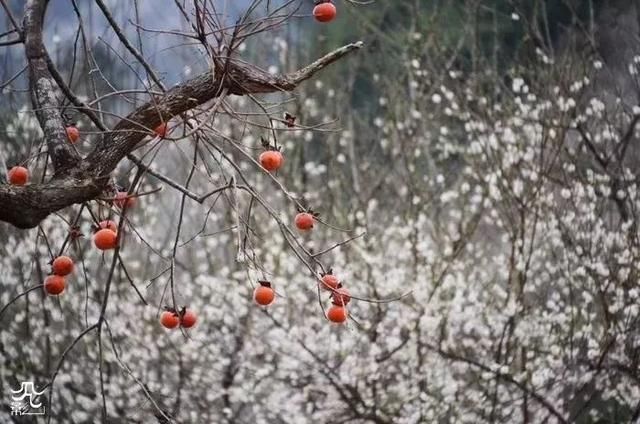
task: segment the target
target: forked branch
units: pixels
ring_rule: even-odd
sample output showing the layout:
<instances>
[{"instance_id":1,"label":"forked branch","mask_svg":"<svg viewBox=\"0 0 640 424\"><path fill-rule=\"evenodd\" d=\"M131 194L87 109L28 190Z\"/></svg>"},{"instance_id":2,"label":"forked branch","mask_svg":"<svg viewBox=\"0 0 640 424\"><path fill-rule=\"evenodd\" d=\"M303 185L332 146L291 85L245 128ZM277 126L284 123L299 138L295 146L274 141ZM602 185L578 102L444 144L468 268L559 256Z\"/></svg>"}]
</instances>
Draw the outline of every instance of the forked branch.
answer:
<instances>
[{"instance_id":1,"label":"forked branch","mask_svg":"<svg viewBox=\"0 0 640 424\"><path fill-rule=\"evenodd\" d=\"M59 111L58 87L49 67L47 52L43 42L43 26L48 0L28 0L25 6L24 28L26 54L29 66L30 87L37 118L44 134L55 171L53 178L45 183L22 186L0 185L0 220L21 228L33 228L50 214L71 205L95 199L107 186L110 174L123 159L137 148L144 139L150 135L150 130L174 117L226 94L243 95L292 91L301 83L309 79L326 67L363 46L362 42L348 44L326 55L309 65L291 74L274 75L232 57L220 58L216 62L225 64L174 87L161 96L155 97L120 121L112 130L105 133L86 158L81 158L67 140L64 122Z\"/></svg>"}]
</instances>

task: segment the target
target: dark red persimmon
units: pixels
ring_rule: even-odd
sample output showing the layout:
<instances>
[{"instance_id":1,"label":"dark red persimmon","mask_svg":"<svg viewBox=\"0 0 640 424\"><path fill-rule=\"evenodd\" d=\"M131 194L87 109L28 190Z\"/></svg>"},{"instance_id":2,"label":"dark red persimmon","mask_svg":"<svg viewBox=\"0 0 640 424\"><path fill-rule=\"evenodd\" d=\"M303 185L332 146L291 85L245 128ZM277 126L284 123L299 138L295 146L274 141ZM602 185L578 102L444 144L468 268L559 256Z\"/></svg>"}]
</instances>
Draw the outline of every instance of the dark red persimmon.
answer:
<instances>
[{"instance_id":1,"label":"dark red persimmon","mask_svg":"<svg viewBox=\"0 0 640 424\"><path fill-rule=\"evenodd\" d=\"M58 256L52 263L52 271L54 275L61 276L65 276L69 274L73 271L74 267L74 262L70 257L66 256Z\"/></svg>"},{"instance_id":2,"label":"dark red persimmon","mask_svg":"<svg viewBox=\"0 0 640 424\"><path fill-rule=\"evenodd\" d=\"M168 131L168 127L167 123L161 123L161 124L157 126L154 130L155 135L161 138L163 138L167 135Z\"/></svg>"},{"instance_id":3,"label":"dark red persimmon","mask_svg":"<svg viewBox=\"0 0 640 424\"><path fill-rule=\"evenodd\" d=\"M345 306L349 303L351 299L350 292L345 288L341 287L332 293L332 301L334 305L341 306Z\"/></svg>"},{"instance_id":4,"label":"dark red persimmon","mask_svg":"<svg viewBox=\"0 0 640 424\"><path fill-rule=\"evenodd\" d=\"M336 7L330 1L326 1L316 5L313 10L313 14L316 20L320 22L325 23L332 21L336 17L337 11Z\"/></svg>"},{"instance_id":5,"label":"dark red persimmon","mask_svg":"<svg viewBox=\"0 0 640 424\"><path fill-rule=\"evenodd\" d=\"M338 278L334 275L330 273L327 273L321 277L322 283L322 288L326 290L334 290L338 288L339 283L340 283Z\"/></svg>"},{"instance_id":6,"label":"dark red persimmon","mask_svg":"<svg viewBox=\"0 0 640 424\"><path fill-rule=\"evenodd\" d=\"M186 309L180 320L180 322L181 326L185 328L189 328L193 327L196 323L197 321L197 317L194 311L190 309Z\"/></svg>"},{"instance_id":7,"label":"dark red persimmon","mask_svg":"<svg viewBox=\"0 0 640 424\"><path fill-rule=\"evenodd\" d=\"M57 295L61 294L64 290L66 285L64 277L56 275L49 275L45 280L44 284L44 288L45 292L51 295Z\"/></svg>"},{"instance_id":8,"label":"dark red persimmon","mask_svg":"<svg viewBox=\"0 0 640 424\"><path fill-rule=\"evenodd\" d=\"M270 172L276 171L282 166L284 158L281 152L276 150L270 150L262 153L259 158L261 166L266 170Z\"/></svg>"},{"instance_id":9,"label":"dark red persimmon","mask_svg":"<svg viewBox=\"0 0 640 424\"><path fill-rule=\"evenodd\" d=\"M71 144L75 144L78 140L80 136L80 133L78 129L75 125L71 125L67 127L66 128L66 133L69 140Z\"/></svg>"},{"instance_id":10,"label":"dark red persimmon","mask_svg":"<svg viewBox=\"0 0 640 424\"><path fill-rule=\"evenodd\" d=\"M20 166L15 166L8 171L8 180L10 184L15 185L23 186L28 182L29 178L29 172L27 168Z\"/></svg>"},{"instance_id":11,"label":"dark red persimmon","mask_svg":"<svg viewBox=\"0 0 640 424\"><path fill-rule=\"evenodd\" d=\"M307 212L301 212L296 215L295 220L295 224L298 229L302 231L308 231L313 228L315 219L313 215Z\"/></svg>"},{"instance_id":12,"label":"dark red persimmon","mask_svg":"<svg viewBox=\"0 0 640 424\"><path fill-rule=\"evenodd\" d=\"M96 247L100 250L107 250L114 249L116 246L117 237L117 233L109 229L102 229L95 233L94 238L94 243Z\"/></svg>"},{"instance_id":13,"label":"dark red persimmon","mask_svg":"<svg viewBox=\"0 0 640 424\"><path fill-rule=\"evenodd\" d=\"M347 319L348 314L346 309L342 306L332 305L327 311L326 315L328 320L335 323L344 323Z\"/></svg>"},{"instance_id":14,"label":"dark red persimmon","mask_svg":"<svg viewBox=\"0 0 640 424\"><path fill-rule=\"evenodd\" d=\"M259 286L255 289L254 294L254 299L256 303L262 306L267 306L271 304L275 299L275 292L271 286L269 282L265 282L261 281Z\"/></svg>"},{"instance_id":15,"label":"dark red persimmon","mask_svg":"<svg viewBox=\"0 0 640 424\"><path fill-rule=\"evenodd\" d=\"M165 311L161 313L160 322L165 328L170 329L176 328L180 323L180 319L176 313L172 311Z\"/></svg>"}]
</instances>

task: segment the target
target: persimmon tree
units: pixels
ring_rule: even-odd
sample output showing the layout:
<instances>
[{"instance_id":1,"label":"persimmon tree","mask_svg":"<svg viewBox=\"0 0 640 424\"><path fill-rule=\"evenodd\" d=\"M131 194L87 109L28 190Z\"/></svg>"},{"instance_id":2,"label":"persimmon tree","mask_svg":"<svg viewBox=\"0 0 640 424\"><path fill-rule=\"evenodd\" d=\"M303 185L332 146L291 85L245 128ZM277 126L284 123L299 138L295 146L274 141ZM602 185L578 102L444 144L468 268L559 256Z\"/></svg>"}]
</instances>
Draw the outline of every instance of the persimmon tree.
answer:
<instances>
[{"instance_id":1,"label":"persimmon tree","mask_svg":"<svg viewBox=\"0 0 640 424\"><path fill-rule=\"evenodd\" d=\"M144 67L153 82L149 90L160 90L162 94L150 93L151 99L109 129L96 112L73 93L48 56L43 39L43 27L48 1L31 1L25 5L23 24L19 25L16 18L11 19L18 26L13 30L24 44L28 67L29 87L35 112L42 129L53 170L52 177L41 183L19 188L3 185L0 189L0 200L4 206L0 219L20 228L33 228L50 214L68 206L97 198L108 186L111 174L119 163L138 148L141 142L159 125L215 99L219 99L218 103L211 105L210 116L214 115L222 100L229 95L249 95L291 91L325 67L361 46L357 43L348 45L330 53L308 66L288 75L273 75L234 58L234 52L248 37L268 30L270 26L281 24L288 16L281 7L256 23L249 12L231 29L204 5L196 7L196 13L192 18L185 12L185 17L193 28L193 33L184 36L202 42L211 60L211 70L167 90L164 84L136 48L130 43L112 18L105 4L101 1L96 2L121 41ZM73 109L86 115L97 129L102 132L87 155L81 157L68 140L65 123L60 111L61 92L73 103ZM255 2L249 10L254 11L263 2Z\"/></svg>"},{"instance_id":2,"label":"persimmon tree","mask_svg":"<svg viewBox=\"0 0 640 424\"><path fill-rule=\"evenodd\" d=\"M333 16L312 14L308 2L292 1L281 3L259 0L250 1L241 13L232 2L167 2L186 30L177 32L168 28L146 28L136 14L135 31L138 41L132 41L105 1L98 0L89 7L91 13L101 13L119 46L106 46L137 81L134 89L117 89L118 82L109 80L96 59L86 6L74 1L66 7L66 15L75 17L76 41L81 39L82 49L73 51L73 63L62 71L46 47L46 16L53 3L46 0L28 0L18 14L3 0L3 11L12 28L2 35L4 47L24 47L25 69L3 83L3 89L25 79L30 105L20 110L33 114L38 125L28 148L2 149L2 162L8 171L0 186L0 221L19 230L35 229L34 258L39 284L19 291L2 309L3 314L22 298L39 289L51 296L63 296L72 289L65 280L75 267L86 283L85 302L96 301L93 313L86 302L83 328L60 349L55 365L46 363L49 417L65 415L55 411L54 389L57 377L73 351L91 335L96 334L102 420L109 420L109 397L105 387L104 341L108 339L115 355L119 355L109 324L109 310L115 282L122 274L130 281L131 294L147 307L149 302L136 285L126 265L130 243L145 245L161 262L152 262L158 272L151 283L168 276L157 288L154 311L166 328L180 327L183 334L199 321L185 290L176 280L183 247L204 234L207 222L219 199L226 200L233 224L227 230L236 235L229 243L237 251L233 260L261 275L259 287L269 287L272 273L262 266L256 252L257 233L250 223L260 207L264 218L274 221L311 283L310 288L319 300L324 288L329 296L338 289L324 287L321 277L326 270L320 255L310 252L292 224L297 210L314 221L300 230L310 230L314 223L325 223L303 200L286 190L283 171L275 174L284 161L279 138L288 132L327 127L321 122L309 125L285 114L284 94L292 92L328 66L362 47L362 42L351 43L319 56L308 65L286 72L269 72L243 58L240 50L263 35L287 25L293 19L328 22L336 16L332 3ZM198 46L206 64L201 74L169 86L144 53L143 35L160 33ZM164 188L178 192L179 212L157 229L162 236L171 233L170 250L152 246L157 240L142 234L132 219L135 210L148 208ZM90 266L83 261L87 246L103 253L98 270L101 288L89 296ZM162 172L162 157L172 148L186 171L183 182L176 181L173 170ZM193 204L200 206L202 229L184 241L184 231L194 229L184 218ZM128 371L154 406L154 414L163 422L173 420L171 411L157 404L147 387ZM270 181L271 187L283 195L281 203L262 196L257 177ZM251 103L244 112L237 110L235 97L246 97ZM324 254L348 242L350 238L324 247ZM226 124L242 131L238 137L222 129ZM109 110L116 98L129 105ZM279 156L277 166L260 150ZM79 82L90 88L79 94L75 88ZM256 140L254 145L243 144L249 134ZM321 300L318 313L325 314ZM345 293L339 294L343 308ZM50 322L45 310L45 326Z\"/></svg>"}]
</instances>

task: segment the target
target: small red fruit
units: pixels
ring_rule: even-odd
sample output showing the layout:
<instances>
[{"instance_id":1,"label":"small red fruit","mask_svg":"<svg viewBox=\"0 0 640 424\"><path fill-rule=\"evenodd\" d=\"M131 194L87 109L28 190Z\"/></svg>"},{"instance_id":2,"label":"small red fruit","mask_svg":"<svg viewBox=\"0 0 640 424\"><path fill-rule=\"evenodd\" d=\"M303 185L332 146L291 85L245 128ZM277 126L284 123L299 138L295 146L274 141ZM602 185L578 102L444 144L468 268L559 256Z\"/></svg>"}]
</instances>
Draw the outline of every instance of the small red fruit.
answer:
<instances>
[{"instance_id":1,"label":"small red fruit","mask_svg":"<svg viewBox=\"0 0 640 424\"><path fill-rule=\"evenodd\" d=\"M275 299L275 293L269 282L260 281L260 286L257 287L254 292L254 299L256 303L263 306L267 306L271 304Z\"/></svg>"},{"instance_id":2,"label":"small red fruit","mask_svg":"<svg viewBox=\"0 0 640 424\"><path fill-rule=\"evenodd\" d=\"M55 275L49 275L45 280L44 285L44 289L48 294L53 295L59 295L64 291L65 287L65 278L61 276Z\"/></svg>"},{"instance_id":3,"label":"small red fruit","mask_svg":"<svg viewBox=\"0 0 640 424\"><path fill-rule=\"evenodd\" d=\"M78 140L80 136L80 134L78 129L75 125L71 125L67 127L66 128L66 133L69 140L71 144L75 144Z\"/></svg>"},{"instance_id":4,"label":"small red fruit","mask_svg":"<svg viewBox=\"0 0 640 424\"><path fill-rule=\"evenodd\" d=\"M321 279L323 283L321 287L326 290L334 290L338 288L339 283L340 283L338 278L334 275L330 273L328 273L323 275Z\"/></svg>"},{"instance_id":5,"label":"small red fruit","mask_svg":"<svg viewBox=\"0 0 640 424\"><path fill-rule=\"evenodd\" d=\"M161 138L163 138L167 135L168 131L168 124L163 122L154 129L154 131L155 135Z\"/></svg>"},{"instance_id":6,"label":"small red fruit","mask_svg":"<svg viewBox=\"0 0 640 424\"><path fill-rule=\"evenodd\" d=\"M334 305L341 306L345 306L349 303L351 299L350 292L345 288L340 287L336 291L332 293L332 301Z\"/></svg>"},{"instance_id":7,"label":"small red fruit","mask_svg":"<svg viewBox=\"0 0 640 424\"><path fill-rule=\"evenodd\" d=\"M28 182L29 178L29 172L27 168L20 166L15 166L8 171L8 180L10 184L22 186Z\"/></svg>"},{"instance_id":8,"label":"small red fruit","mask_svg":"<svg viewBox=\"0 0 640 424\"><path fill-rule=\"evenodd\" d=\"M130 197L128 193L124 191L119 191L116 195L113 202L117 207L122 208L126 205L128 209L132 208L135 204L136 202L136 198L134 197Z\"/></svg>"},{"instance_id":9,"label":"small red fruit","mask_svg":"<svg viewBox=\"0 0 640 424\"><path fill-rule=\"evenodd\" d=\"M160 321L163 326L168 329L172 329L177 327L180 323L180 320L178 316L175 312L171 311L164 311L161 315Z\"/></svg>"},{"instance_id":10,"label":"small red fruit","mask_svg":"<svg viewBox=\"0 0 640 424\"><path fill-rule=\"evenodd\" d=\"M316 5L313 10L313 14L316 20L324 23L332 21L336 17L337 11L335 6L330 1L326 1Z\"/></svg>"},{"instance_id":11,"label":"small red fruit","mask_svg":"<svg viewBox=\"0 0 640 424\"><path fill-rule=\"evenodd\" d=\"M108 229L112 231L117 232L117 224L112 220L102 220L98 225L99 229Z\"/></svg>"},{"instance_id":12,"label":"small red fruit","mask_svg":"<svg viewBox=\"0 0 640 424\"><path fill-rule=\"evenodd\" d=\"M348 314L346 309L342 306L332 305L327 311L326 315L328 320L335 323L342 323L346 321Z\"/></svg>"},{"instance_id":13,"label":"small red fruit","mask_svg":"<svg viewBox=\"0 0 640 424\"><path fill-rule=\"evenodd\" d=\"M197 319L195 312L190 309L186 309L184 313L181 318L180 322L181 326L185 328L189 328L193 327L196 323Z\"/></svg>"},{"instance_id":14,"label":"small red fruit","mask_svg":"<svg viewBox=\"0 0 640 424\"><path fill-rule=\"evenodd\" d=\"M282 153L276 150L270 150L262 153L259 158L261 166L266 170L270 172L277 171L282 165L284 159Z\"/></svg>"},{"instance_id":15,"label":"small red fruit","mask_svg":"<svg viewBox=\"0 0 640 424\"><path fill-rule=\"evenodd\" d=\"M107 250L116 248L117 233L109 229L102 229L95 233L94 238L94 243L96 247L100 250Z\"/></svg>"},{"instance_id":16,"label":"small red fruit","mask_svg":"<svg viewBox=\"0 0 640 424\"><path fill-rule=\"evenodd\" d=\"M296 215L295 220L295 224L298 229L302 231L308 231L313 228L314 224L315 217L311 213L305 212L301 212Z\"/></svg>"},{"instance_id":17,"label":"small red fruit","mask_svg":"<svg viewBox=\"0 0 640 424\"><path fill-rule=\"evenodd\" d=\"M53 261L52 266L52 271L54 275L61 276L65 276L69 274L73 271L74 267L74 262L70 257L66 256L59 256Z\"/></svg>"}]
</instances>

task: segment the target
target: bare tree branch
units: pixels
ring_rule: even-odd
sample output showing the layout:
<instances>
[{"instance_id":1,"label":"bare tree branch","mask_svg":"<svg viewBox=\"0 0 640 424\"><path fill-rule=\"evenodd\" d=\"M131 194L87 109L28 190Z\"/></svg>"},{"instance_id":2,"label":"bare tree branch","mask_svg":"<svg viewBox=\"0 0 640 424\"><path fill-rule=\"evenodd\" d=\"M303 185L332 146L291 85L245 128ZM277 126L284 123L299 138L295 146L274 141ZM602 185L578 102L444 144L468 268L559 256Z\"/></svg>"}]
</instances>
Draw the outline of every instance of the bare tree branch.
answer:
<instances>
[{"instance_id":1,"label":"bare tree branch","mask_svg":"<svg viewBox=\"0 0 640 424\"><path fill-rule=\"evenodd\" d=\"M110 174L122 159L134 151L156 126L195 107L200 106L225 93L243 95L292 91L302 82L308 80L324 68L363 46L362 42L348 44L324 56L308 66L291 74L275 75L233 58L224 58L224 68L219 67L176 86L161 96L157 96L122 120L110 131L105 133L87 157L82 159L66 138L64 122L59 113L57 81L61 81L48 56L42 39L43 23L48 0L29 0L25 7L25 44L29 66L31 90L37 116L44 133L56 173L51 181L19 187L0 185L0 221L8 222L19 228L33 228L50 214L73 204L95 199L108 184ZM87 113L86 105L74 102L83 112ZM95 114L90 114L96 124Z\"/></svg>"},{"instance_id":2,"label":"bare tree branch","mask_svg":"<svg viewBox=\"0 0 640 424\"><path fill-rule=\"evenodd\" d=\"M48 3L48 0L30 0L26 2L24 17L25 50L28 63L30 87L33 105L36 115L44 134L50 156L57 174L76 165L80 160L80 156L73 148L67 139L64 122L59 111L59 106L58 92L55 81L48 70L47 59L47 53L43 41L43 23Z\"/></svg>"}]
</instances>

